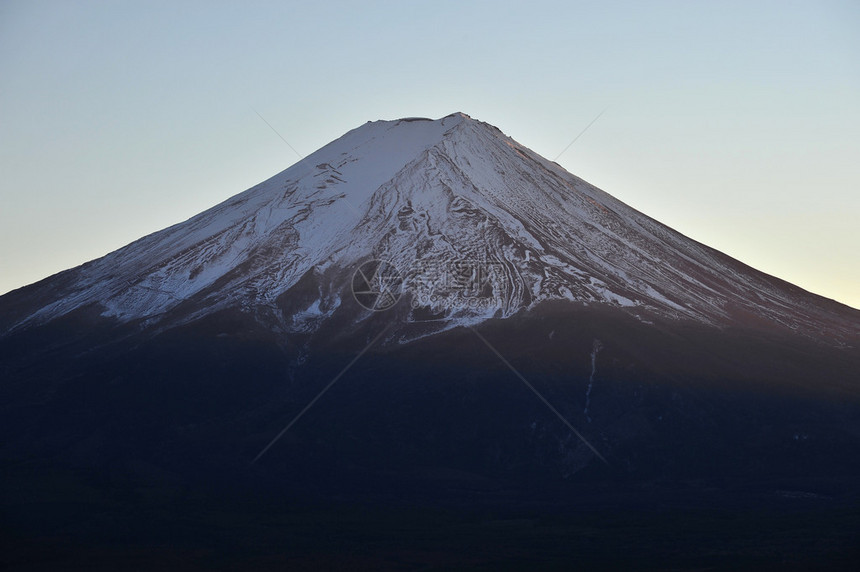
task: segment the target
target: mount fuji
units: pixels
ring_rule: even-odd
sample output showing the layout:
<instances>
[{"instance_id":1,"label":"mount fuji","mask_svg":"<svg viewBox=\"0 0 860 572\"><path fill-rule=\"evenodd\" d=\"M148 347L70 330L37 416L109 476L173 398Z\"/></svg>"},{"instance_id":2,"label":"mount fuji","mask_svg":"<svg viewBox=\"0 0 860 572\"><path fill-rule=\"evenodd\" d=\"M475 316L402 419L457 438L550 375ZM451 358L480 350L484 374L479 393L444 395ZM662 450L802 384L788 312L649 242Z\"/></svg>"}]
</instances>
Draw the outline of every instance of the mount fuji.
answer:
<instances>
[{"instance_id":1,"label":"mount fuji","mask_svg":"<svg viewBox=\"0 0 860 572\"><path fill-rule=\"evenodd\" d=\"M486 124L457 112L437 120L420 118L367 122L251 189L184 221L88 263L0 296L0 456L11 488L39 498L59 488L107 500L108 511L140 507L145 497L168 512L189 489L213 491L212 496L287 502L441 503L452 507L530 507L542 515L550 505L639 510L644 506L737 506L747 510L794 510L796 501L824 512L858 504L860 469L860 312L763 273L658 223ZM63 516L67 499L57 497L50 526L92 541L93 521L79 525ZM6 497L3 505L17 526L34 527L18 497Z\"/></svg>"},{"instance_id":2,"label":"mount fuji","mask_svg":"<svg viewBox=\"0 0 860 572\"><path fill-rule=\"evenodd\" d=\"M459 113L434 121L420 118L371 122L348 133L283 172L189 220L146 237L104 257L2 297L0 332L13 332L49 322L83 308L92 308L107 320L161 329L196 320L226 308L241 308L283 335L315 328L314 322L346 308L344 287L360 261L371 258L384 260L406 274L408 291L434 298L429 305L443 329L497 317L505 318L550 300L620 308L641 320L653 315L723 327L750 325L790 329L831 344L857 345L857 312L756 271L645 216L512 140L494 127ZM451 287L449 273L474 272L484 270L482 298L494 300L487 308L453 307L460 290ZM317 289L317 297L305 308L288 309L297 287Z\"/></svg>"}]
</instances>

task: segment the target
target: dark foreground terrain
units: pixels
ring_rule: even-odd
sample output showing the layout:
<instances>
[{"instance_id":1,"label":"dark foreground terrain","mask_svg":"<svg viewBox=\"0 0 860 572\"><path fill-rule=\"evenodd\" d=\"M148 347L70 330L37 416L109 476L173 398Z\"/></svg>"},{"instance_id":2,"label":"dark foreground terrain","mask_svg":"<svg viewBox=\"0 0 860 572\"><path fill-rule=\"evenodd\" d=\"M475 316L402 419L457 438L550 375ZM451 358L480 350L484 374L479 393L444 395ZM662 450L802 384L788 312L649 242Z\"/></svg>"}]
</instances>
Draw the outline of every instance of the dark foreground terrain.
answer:
<instances>
[{"instance_id":1,"label":"dark foreground terrain","mask_svg":"<svg viewBox=\"0 0 860 572\"><path fill-rule=\"evenodd\" d=\"M576 569L856 569L860 558L860 354L856 349L832 347L809 338L762 330L719 330L667 322L646 323L619 312L548 305L508 320L486 322L478 330L607 460L597 458L472 331L465 327L403 345L390 341L371 348L256 464L251 461L392 318L379 314L352 328L334 322L313 336L279 339L239 313L224 313L155 335L111 324L83 312L0 340L2 460L2 565L9 569Z\"/></svg>"},{"instance_id":2,"label":"dark foreground terrain","mask_svg":"<svg viewBox=\"0 0 860 572\"><path fill-rule=\"evenodd\" d=\"M613 486L578 486L570 498L555 497L546 490L488 490L451 476L449 486L460 488L459 494L440 498L430 491L413 489L363 498L337 499L344 493L332 490L330 499L307 497L288 490L273 492L250 491L243 497L232 497L220 491L170 485L154 479L142 479L136 485L112 486L84 473L66 474L30 467L30 473L17 469L14 488L4 488L3 564L7 569L34 570L83 569L279 569L302 570L339 569L427 570L438 569L592 569L596 568L686 570L786 569L857 569L858 498L845 492L852 484L838 481L749 483L735 482Z\"/></svg>"}]
</instances>

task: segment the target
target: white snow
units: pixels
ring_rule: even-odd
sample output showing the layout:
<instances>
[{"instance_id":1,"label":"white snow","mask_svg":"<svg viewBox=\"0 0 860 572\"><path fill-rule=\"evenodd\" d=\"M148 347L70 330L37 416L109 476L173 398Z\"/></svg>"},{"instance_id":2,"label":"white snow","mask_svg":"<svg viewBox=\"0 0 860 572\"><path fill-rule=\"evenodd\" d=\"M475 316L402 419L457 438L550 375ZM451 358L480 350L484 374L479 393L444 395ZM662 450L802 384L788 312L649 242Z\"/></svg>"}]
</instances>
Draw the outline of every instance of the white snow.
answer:
<instances>
[{"instance_id":1,"label":"white snow","mask_svg":"<svg viewBox=\"0 0 860 572\"><path fill-rule=\"evenodd\" d=\"M730 308L739 308L794 328L807 329L820 321L821 311L813 299L779 287L759 273L670 230L528 150L494 128L459 113L434 121L417 119L370 122L345 134L281 173L184 222L148 236L106 256L70 271L72 278L58 286L47 280L42 305L33 307L19 325L46 321L88 304L98 304L105 315L121 319L172 319L171 310L184 302L186 320L229 306L275 308L274 301L311 271L319 285L321 298L293 316L280 316L280 323L309 327L335 312L349 311L348 279L359 262L371 257L385 259L404 270L419 261L484 261L503 270L488 280L491 297L502 301L499 307L449 308L441 320L444 328L477 323L495 315L510 316L524 306L552 298L597 303L714 323L731 321ZM324 305L322 292L329 292L338 303Z\"/></svg>"}]
</instances>

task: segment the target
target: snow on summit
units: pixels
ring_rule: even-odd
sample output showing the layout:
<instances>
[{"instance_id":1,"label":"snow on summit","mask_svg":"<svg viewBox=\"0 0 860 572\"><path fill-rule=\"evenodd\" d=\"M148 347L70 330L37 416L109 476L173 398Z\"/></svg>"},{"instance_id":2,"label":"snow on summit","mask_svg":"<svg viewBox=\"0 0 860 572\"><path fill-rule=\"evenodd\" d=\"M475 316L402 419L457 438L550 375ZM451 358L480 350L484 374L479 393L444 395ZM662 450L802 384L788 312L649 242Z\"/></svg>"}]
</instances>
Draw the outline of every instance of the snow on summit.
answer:
<instances>
[{"instance_id":1,"label":"snow on summit","mask_svg":"<svg viewBox=\"0 0 860 572\"><path fill-rule=\"evenodd\" d=\"M510 315L549 299L620 308L643 320L647 314L724 326L758 320L815 334L852 335L855 326L835 313L835 304L758 272L647 217L512 140L494 127L458 112L437 120L418 118L369 122L352 130L277 175L184 222L147 236L106 256L0 298L14 308L0 327L0 333L52 320L81 308L92 308L108 319L168 325L188 321L229 307L251 313L280 331L306 331L336 312L352 312L354 321L367 314L351 298L349 282L358 265L369 259L386 260L406 276L405 320L431 317L441 328ZM466 273L480 285L467 293L456 279Z\"/></svg>"}]
</instances>

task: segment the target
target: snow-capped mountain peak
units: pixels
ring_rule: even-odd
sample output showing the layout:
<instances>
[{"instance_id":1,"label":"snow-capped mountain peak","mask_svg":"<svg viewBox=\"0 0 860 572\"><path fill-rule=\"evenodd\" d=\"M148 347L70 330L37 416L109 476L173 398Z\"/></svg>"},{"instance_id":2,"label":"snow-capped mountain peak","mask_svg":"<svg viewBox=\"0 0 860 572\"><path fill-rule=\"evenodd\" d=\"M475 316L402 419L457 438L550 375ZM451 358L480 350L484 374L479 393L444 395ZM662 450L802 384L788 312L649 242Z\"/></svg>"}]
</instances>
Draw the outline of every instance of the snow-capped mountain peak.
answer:
<instances>
[{"instance_id":1,"label":"snow-capped mountain peak","mask_svg":"<svg viewBox=\"0 0 860 572\"><path fill-rule=\"evenodd\" d=\"M143 238L104 257L5 296L3 332L49 321L83 307L97 308L102 316L117 320L167 324L186 321L229 307L256 314L280 330L312 330L321 318L336 312L353 312L358 320L367 312L352 300L349 283L359 265L369 259L384 260L402 274L405 303L400 313L407 322L430 316L438 329L509 315L551 299L621 308L645 321L652 315L705 322L719 326L768 324L841 340L857 336L856 321L840 311L846 308L756 271L653 220L515 142L495 128L459 112L437 120L418 118L370 122L349 132L275 176L186 221ZM316 298L301 308L286 302L302 279L312 282Z\"/></svg>"}]
</instances>

